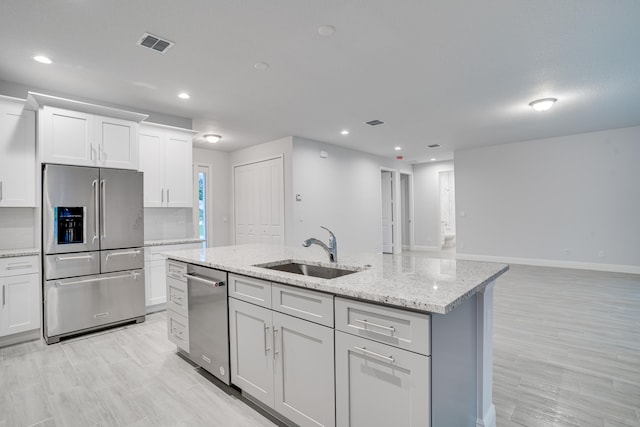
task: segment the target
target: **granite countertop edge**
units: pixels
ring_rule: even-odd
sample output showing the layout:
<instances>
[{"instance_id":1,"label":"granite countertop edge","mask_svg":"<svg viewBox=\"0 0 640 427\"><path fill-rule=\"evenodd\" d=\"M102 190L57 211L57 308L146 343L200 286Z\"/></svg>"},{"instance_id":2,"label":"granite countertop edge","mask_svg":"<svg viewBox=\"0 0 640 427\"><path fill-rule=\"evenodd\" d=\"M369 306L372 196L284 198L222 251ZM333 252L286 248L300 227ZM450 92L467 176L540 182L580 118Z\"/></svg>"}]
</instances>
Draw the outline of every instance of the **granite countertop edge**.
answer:
<instances>
[{"instance_id":1,"label":"granite countertop edge","mask_svg":"<svg viewBox=\"0 0 640 427\"><path fill-rule=\"evenodd\" d=\"M39 255L41 250L37 248L23 248L21 249L12 249L0 250L0 258L18 257L22 256Z\"/></svg>"},{"instance_id":2,"label":"granite countertop edge","mask_svg":"<svg viewBox=\"0 0 640 427\"><path fill-rule=\"evenodd\" d=\"M179 244L200 243L204 242L204 240L199 238L181 238L177 239L160 239L148 240L144 242L144 247L162 246L175 245Z\"/></svg>"},{"instance_id":3,"label":"granite countertop edge","mask_svg":"<svg viewBox=\"0 0 640 427\"><path fill-rule=\"evenodd\" d=\"M471 262L467 261L456 261L465 264L490 265L494 267L491 274L483 275L481 279L471 278L463 278L459 280L463 290L446 299L445 303L431 301L423 296L413 296L403 291L415 281L415 286L422 286L424 282L413 279L406 280L399 273L397 280L403 283L404 288L396 289L392 286L382 291L374 286L369 290L362 284L368 282L393 284L397 279L393 275L383 274L374 267L369 271L365 268L352 275L348 275L337 279L323 279L256 267L256 263L248 261L246 266L231 262L216 262L212 256L207 255L203 252L200 257L194 256L194 252L186 251L182 253L178 251L164 253L167 257L175 260L226 271L232 273L269 281L325 292L335 295L377 303L423 312L446 314L450 312L469 298L482 291L497 278L509 270L509 266L505 264ZM335 267L353 268L352 265L338 263ZM327 263L311 261L310 263L325 264ZM307 258L303 262L310 262ZM270 264L271 261L261 264ZM384 277L380 278L381 273Z\"/></svg>"}]
</instances>

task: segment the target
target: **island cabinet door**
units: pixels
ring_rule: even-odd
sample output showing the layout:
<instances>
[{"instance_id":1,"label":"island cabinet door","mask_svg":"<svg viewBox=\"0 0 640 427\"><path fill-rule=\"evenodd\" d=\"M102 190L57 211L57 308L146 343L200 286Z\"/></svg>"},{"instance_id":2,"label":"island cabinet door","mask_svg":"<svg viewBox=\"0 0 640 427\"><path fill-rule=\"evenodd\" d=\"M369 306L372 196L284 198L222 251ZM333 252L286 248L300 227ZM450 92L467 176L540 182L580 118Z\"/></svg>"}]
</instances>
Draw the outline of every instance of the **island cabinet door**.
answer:
<instances>
[{"instance_id":1,"label":"island cabinet door","mask_svg":"<svg viewBox=\"0 0 640 427\"><path fill-rule=\"evenodd\" d=\"M274 363L275 393L275 410L300 426L335 426L334 342L334 329L277 312L273 312L275 350Z\"/></svg>"},{"instance_id":2,"label":"island cabinet door","mask_svg":"<svg viewBox=\"0 0 640 427\"><path fill-rule=\"evenodd\" d=\"M274 397L273 354L272 314L270 310L229 297L229 321L231 382L256 399L273 408Z\"/></svg>"},{"instance_id":3,"label":"island cabinet door","mask_svg":"<svg viewBox=\"0 0 640 427\"><path fill-rule=\"evenodd\" d=\"M346 427L393 426L429 427L431 423L430 398L430 357L422 355L341 332L336 330L335 335L336 380L336 425Z\"/></svg>"}]
</instances>

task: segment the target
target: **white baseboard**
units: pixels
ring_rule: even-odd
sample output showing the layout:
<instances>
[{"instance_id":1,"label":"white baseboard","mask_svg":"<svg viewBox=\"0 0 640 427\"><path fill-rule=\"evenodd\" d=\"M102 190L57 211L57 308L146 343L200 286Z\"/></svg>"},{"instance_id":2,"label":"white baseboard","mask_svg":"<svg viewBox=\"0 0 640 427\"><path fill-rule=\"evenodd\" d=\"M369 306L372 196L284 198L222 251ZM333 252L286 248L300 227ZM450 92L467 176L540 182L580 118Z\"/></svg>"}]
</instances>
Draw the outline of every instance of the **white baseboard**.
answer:
<instances>
[{"instance_id":1,"label":"white baseboard","mask_svg":"<svg viewBox=\"0 0 640 427\"><path fill-rule=\"evenodd\" d=\"M437 246L428 246L418 245L414 245L413 248L413 250L420 251L432 251L441 250L441 248Z\"/></svg>"},{"instance_id":2,"label":"white baseboard","mask_svg":"<svg viewBox=\"0 0 640 427\"><path fill-rule=\"evenodd\" d=\"M548 267L553 267L575 269L610 272L634 274L640 274L640 266L629 265L611 264L584 262L556 260L526 258L494 256L456 253L456 259L465 260L503 263L512 264L517 264Z\"/></svg>"}]
</instances>

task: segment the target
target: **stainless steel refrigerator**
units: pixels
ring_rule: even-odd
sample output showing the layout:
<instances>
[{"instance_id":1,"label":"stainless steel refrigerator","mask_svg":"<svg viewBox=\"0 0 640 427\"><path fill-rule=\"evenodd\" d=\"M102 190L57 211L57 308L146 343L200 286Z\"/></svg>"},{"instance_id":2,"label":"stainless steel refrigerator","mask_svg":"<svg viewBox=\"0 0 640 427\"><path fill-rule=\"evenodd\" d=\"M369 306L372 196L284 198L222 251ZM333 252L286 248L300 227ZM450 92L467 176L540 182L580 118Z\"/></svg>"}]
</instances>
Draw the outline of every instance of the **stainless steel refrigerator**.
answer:
<instances>
[{"instance_id":1,"label":"stainless steel refrigerator","mask_svg":"<svg viewBox=\"0 0 640 427\"><path fill-rule=\"evenodd\" d=\"M143 194L143 174L137 171L47 164L43 166L42 201L42 215L44 326L44 338L50 344L58 341L63 337L131 321L143 322L145 318Z\"/></svg>"}]
</instances>

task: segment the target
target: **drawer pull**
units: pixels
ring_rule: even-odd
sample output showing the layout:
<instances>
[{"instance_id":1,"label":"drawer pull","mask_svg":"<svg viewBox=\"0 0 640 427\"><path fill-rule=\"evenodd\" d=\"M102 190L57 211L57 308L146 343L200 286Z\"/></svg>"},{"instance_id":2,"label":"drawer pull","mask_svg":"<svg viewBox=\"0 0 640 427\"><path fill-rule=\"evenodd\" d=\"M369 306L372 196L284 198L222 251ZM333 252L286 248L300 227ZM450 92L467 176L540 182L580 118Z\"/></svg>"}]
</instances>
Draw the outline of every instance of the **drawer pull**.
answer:
<instances>
[{"instance_id":1,"label":"drawer pull","mask_svg":"<svg viewBox=\"0 0 640 427\"><path fill-rule=\"evenodd\" d=\"M30 263L24 263L20 264L9 264L6 268L7 270L24 269L31 268L34 266Z\"/></svg>"},{"instance_id":2,"label":"drawer pull","mask_svg":"<svg viewBox=\"0 0 640 427\"><path fill-rule=\"evenodd\" d=\"M391 363L394 363L395 361L393 357L394 356L385 356L372 351L368 350L364 347L360 347L354 346L354 349L358 350L366 354L382 359Z\"/></svg>"},{"instance_id":3,"label":"drawer pull","mask_svg":"<svg viewBox=\"0 0 640 427\"><path fill-rule=\"evenodd\" d=\"M90 260L94 259L92 255L83 255L79 256L68 256L66 257L58 256L54 259L57 261L63 261L80 260L85 259Z\"/></svg>"},{"instance_id":4,"label":"drawer pull","mask_svg":"<svg viewBox=\"0 0 640 427\"><path fill-rule=\"evenodd\" d=\"M130 250L132 251L118 252L117 253L115 252L109 253L106 255L105 262L108 261L109 257L116 256L133 255L134 257L140 254L141 251L139 250Z\"/></svg>"},{"instance_id":5,"label":"drawer pull","mask_svg":"<svg viewBox=\"0 0 640 427\"><path fill-rule=\"evenodd\" d=\"M354 322L358 322L361 323L366 326L371 326L391 331L392 333L395 332L395 327L391 326L385 326L370 322L365 319L362 320L358 319L354 319Z\"/></svg>"}]
</instances>

